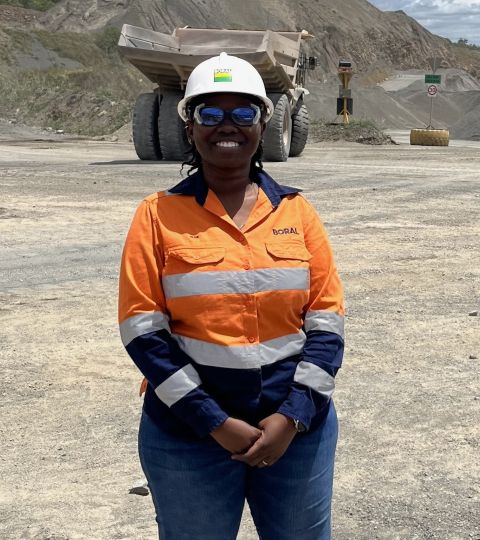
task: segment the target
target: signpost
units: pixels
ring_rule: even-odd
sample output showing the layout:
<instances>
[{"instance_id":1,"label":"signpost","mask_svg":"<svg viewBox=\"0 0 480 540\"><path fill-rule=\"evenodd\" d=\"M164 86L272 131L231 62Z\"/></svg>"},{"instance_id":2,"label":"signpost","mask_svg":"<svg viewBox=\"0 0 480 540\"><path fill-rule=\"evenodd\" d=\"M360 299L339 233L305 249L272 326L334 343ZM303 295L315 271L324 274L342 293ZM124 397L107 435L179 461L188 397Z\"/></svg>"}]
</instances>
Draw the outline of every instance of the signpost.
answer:
<instances>
[{"instance_id":1,"label":"signpost","mask_svg":"<svg viewBox=\"0 0 480 540\"><path fill-rule=\"evenodd\" d=\"M449 142L449 134L448 130L442 129L437 129L432 126L432 111L434 102L433 98L437 96L439 92L442 80L442 76L436 73L437 61L436 55L433 57L428 59L432 72L424 74L424 79L427 96L430 98L430 121L428 126L424 129L412 129L410 133L410 144L413 145L436 146L448 146Z\"/></svg>"},{"instance_id":2,"label":"signpost","mask_svg":"<svg viewBox=\"0 0 480 540\"><path fill-rule=\"evenodd\" d=\"M431 98L430 107L430 120L428 128L432 128L432 118L433 102L433 98L438 95L438 87L441 83L441 75L434 73L425 74L424 79L426 85L428 85L427 90L427 95ZM435 73L436 67L436 57L433 64L433 70Z\"/></svg>"}]
</instances>

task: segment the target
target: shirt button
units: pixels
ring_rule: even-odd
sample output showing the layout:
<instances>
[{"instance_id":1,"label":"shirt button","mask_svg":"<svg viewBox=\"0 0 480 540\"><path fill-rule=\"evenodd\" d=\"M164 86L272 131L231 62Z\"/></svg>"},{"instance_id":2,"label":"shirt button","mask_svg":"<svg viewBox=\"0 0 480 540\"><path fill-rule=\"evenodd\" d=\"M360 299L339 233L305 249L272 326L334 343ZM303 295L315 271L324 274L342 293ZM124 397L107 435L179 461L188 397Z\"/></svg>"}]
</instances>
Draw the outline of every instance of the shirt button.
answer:
<instances>
[{"instance_id":1,"label":"shirt button","mask_svg":"<svg viewBox=\"0 0 480 540\"><path fill-rule=\"evenodd\" d=\"M248 341L251 343L255 342L255 338L251 336L249 338L248 336Z\"/></svg>"}]
</instances>

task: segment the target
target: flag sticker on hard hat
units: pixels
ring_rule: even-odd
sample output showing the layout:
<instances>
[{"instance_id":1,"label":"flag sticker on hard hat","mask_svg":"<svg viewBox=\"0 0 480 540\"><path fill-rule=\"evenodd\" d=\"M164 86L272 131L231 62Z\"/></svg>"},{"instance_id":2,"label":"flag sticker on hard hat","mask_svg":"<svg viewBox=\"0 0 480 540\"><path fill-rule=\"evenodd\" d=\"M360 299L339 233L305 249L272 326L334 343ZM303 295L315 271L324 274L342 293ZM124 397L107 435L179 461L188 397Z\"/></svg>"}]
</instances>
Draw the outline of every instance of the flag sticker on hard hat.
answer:
<instances>
[{"instance_id":1,"label":"flag sticker on hard hat","mask_svg":"<svg viewBox=\"0 0 480 540\"><path fill-rule=\"evenodd\" d=\"M214 72L214 82L232 82L232 76L231 69L215 69Z\"/></svg>"}]
</instances>

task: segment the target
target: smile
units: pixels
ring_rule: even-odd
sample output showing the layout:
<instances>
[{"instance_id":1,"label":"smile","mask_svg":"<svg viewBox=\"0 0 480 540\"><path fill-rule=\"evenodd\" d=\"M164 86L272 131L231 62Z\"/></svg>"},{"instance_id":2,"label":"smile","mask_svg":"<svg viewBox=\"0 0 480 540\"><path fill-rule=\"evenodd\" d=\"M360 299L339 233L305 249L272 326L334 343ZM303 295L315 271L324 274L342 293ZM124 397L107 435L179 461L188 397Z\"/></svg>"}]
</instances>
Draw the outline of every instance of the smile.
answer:
<instances>
[{"instance_id":1,"label":"smile","mask_svg":"<svg viewBox=\"0 0 480 540\"><path fill-rule=\"evenodd\" d=\"M218 146L226 148L231 148L238 147L240 144L238 142L230 141L221 141L216 143L216 146Z\"/></svg>"}]
</instances>

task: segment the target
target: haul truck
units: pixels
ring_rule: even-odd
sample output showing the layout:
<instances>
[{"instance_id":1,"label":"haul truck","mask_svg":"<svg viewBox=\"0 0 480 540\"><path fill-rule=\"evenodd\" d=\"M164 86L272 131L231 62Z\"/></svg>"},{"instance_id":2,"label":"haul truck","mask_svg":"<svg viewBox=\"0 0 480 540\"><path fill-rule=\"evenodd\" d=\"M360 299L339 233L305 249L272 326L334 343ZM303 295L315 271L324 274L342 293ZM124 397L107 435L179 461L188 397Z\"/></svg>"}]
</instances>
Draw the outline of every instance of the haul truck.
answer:
<instances>
[{"instance_id":1,"label":"haul truck","mask_svg":"<svg viewBox=\"0 0 480 540\"><path fill-rule=\"evenodd\" d=\"M264 137L264 159L270 161L286 161L289 156L299 156L303 150L308 137L309 119L304 97L308 92L305 87L306 71L316 67L316 58L307 56L302 50L303 40L313 37L307 31L295 32L253 31L212 29L176 28L171 35L129 25L123 25L118 44L120 53L158 87L152 92L139 95L134 106L133 117L133 140L137 156L143 160L186 160L189 150L183 122L177 114L177 104L182 99L187 79L194 68L201 62L222 52L242 58L254 65L263 78L268 96L275 106L274 114L267 127Z\"/></svg>"}]
</instances>

